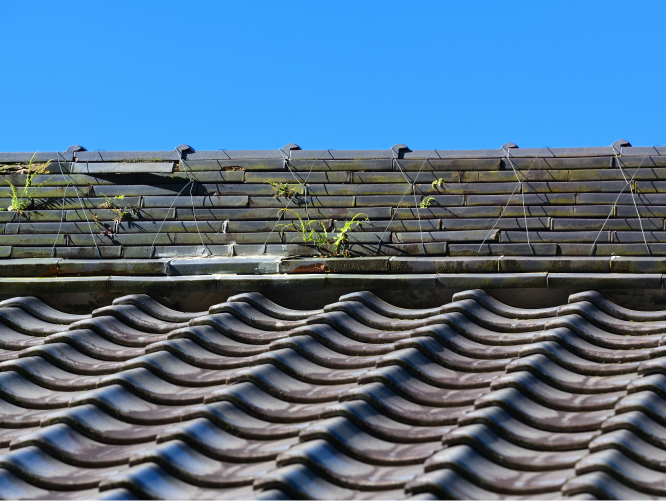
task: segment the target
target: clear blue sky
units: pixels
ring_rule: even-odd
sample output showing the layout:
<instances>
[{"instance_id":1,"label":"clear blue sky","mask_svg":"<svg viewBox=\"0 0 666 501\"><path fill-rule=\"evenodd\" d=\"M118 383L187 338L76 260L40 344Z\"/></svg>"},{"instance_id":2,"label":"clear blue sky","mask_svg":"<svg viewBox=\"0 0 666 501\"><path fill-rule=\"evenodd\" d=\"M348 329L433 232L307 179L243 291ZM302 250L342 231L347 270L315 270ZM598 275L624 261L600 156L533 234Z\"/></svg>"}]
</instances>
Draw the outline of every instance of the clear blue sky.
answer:
<instances>
[{"instance_id":1,"label":"clear blue sky","mask_svg":"<svg viewBox=\"0 0 666 501\"><path fill-rule=\"evenodd\" d=\"M0 0L2 77L1 83L0 151L54 151L79 143L90 150L170 150L184 142L199 150L279 148L293 141L303 148L362 149L389 148L400 141L413 149L495 148L509 141L524 147L603 146L623 137L636 145L666 145L666 46L664 1L624 2L418 2L380 2L118 1L97 2Z\"/></svg>"}]
</instances>

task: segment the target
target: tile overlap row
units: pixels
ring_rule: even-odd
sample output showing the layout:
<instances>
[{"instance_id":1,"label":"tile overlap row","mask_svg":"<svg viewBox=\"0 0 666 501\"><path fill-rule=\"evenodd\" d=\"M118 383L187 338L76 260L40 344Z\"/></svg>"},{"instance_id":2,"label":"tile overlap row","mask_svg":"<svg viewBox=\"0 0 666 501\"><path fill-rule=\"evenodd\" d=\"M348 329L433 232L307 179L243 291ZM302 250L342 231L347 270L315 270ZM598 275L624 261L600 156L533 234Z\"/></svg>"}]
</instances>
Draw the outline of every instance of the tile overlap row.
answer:
<instances>
[{"instance_id":1,"label":"tile overlap row","mask_svg":"<svg viewBox=\"0 0 666 501\"><path fill-rule=\"evenodd\" d=\"M0 498L69 498L358 499L641 498L666 497L666 311L630 311L591 291L572 295L565 306L524 310L502 304L480 289L457 293L451 302L435 308L408 310L389 305L367 291L348 294L321 309L304 311L283 308L258 293L242 293L199 313L170 310L143 293L121 297L85 316L63 313L30 296L0 301Z\"/></svg>"},{"instance_id":2,"label":"tile overlap row","mask_svg":"<svg viewBox=\"0 0 666 501\"><path fill-rule=\"evenodd\" d=\"M138 259L192 255L315 255L320 252L311 245L302 245L292 230L280 232L278 210L287 207L296 211L280 214L282 223L302 218L319 222L331 232L359 213L367 215L371 223L354 227L348 234L349 249L354 255L427 256L506 255L666 255L666 154L663 147L633 148L625 140L608 147L521 149L510 143L499 149L410 151L404 144L385 150L303 150L292 144L280 150L196 151L184 144L173 151L141 152L89 152L77 145L64 152L38 153L35 161L53 160L43 175L35 176L27 212L0 211L0 257L41 257ZM32 154L0 152L0 209L12 205L10 182L21 189L26 182L25 166ZM117 222L108 197L118 206L131 206L133 210ZM270 183L289 183L292 195L279 194Z\"/></svg>"}]
</instances>

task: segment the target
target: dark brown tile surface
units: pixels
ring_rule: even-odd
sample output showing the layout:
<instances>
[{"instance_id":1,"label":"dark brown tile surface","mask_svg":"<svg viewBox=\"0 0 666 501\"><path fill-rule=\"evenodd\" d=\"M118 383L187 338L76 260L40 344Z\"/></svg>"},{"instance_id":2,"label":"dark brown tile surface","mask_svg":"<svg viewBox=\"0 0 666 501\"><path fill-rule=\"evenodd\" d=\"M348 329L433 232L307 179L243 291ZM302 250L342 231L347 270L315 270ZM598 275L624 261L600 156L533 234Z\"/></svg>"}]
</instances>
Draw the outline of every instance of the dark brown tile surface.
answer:
<instances>
[{"instance_id":1,"label":"dark brown tile surface","mask_svg":"<svg viewBox=\"0 0 666 501\"><path fill-rule=\"evenodd\" d=\"M457 293L451 303L430 309L406 310L389 305L367 291L348 294L321 310L294 311L271 302L258 293L240 294L201 313L172 311L145 295L125 296L87 316L68 315L26 296L0 304L0 497L22 499L158 498L201 499L380 499L623 498L666 497L666 313L626 310L593 291L572 295L567 305L533 311L504 305L479 290Z\"/></svg>"}]
</instances>

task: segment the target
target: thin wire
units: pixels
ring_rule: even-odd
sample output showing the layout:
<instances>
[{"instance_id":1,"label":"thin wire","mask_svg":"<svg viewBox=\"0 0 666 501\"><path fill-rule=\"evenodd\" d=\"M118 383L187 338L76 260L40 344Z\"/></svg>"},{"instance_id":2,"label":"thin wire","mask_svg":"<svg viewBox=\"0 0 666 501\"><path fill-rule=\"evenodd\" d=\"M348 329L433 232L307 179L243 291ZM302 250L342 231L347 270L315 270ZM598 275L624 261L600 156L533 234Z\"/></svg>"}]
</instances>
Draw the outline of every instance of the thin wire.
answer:
<instances>
[{"instance_id":1,"label":"thin wire","mask_svg":"<svg viewBox=\"0 0 666 501\"><path fill-rule=\"evenodd\" d=\"M520 185L516 185L507 202L503 208L502 211L492 227L482 241L477 252L477 256L479 256L481 251L482 247L487 239L492 233L495 229L499 222L503 216L511 201L513 196Z\"/></svg>"},{"instance_id":2,"label":"thin wire","mask_svg":"<svg viewBox=\"0 0 666 501\"><path fill-rule=\"evenodd\" d=\"M289 200L282 213L279 213L278 218L275 224L269 233L263 245L264 252L266 252L268 242L271 236L274 232L285 212L289 207L291 203L296 197L289 198ZM303 183L297 180L302 187L308 180L313 170L314 165L317 160L323 155L331 151L332 150L328 149L319 154L312 162L310 169ZM284 159L289 166L289 161L283 151L279 150L283 155ZM306 202L306 216L309 222L309 216L307 210L307 199ZM292 176L296 179L296 177L292 172Z\"/></svg>"},{"instance_id":3,"label":"thin wire","mask_svg":"<svg viewBox=\"0 0 666 501\"><path fill-rule=\"evenodd\" d=\"M61 216L58 231L51 250L51 257L55 257L55 250L58 239L61 233L63 222L65 215L65 204L66 194L69 187L72 181L71 176L67 184L63 193L62 203ZM62 176L65 177L61 164L60 158L58 158L57 162ZM58 150L56 156L61 157L62 156Z\"/></svg>"},{"instance_id":4,"label":"thin wire","mask_svg":"<svg viewBox=\"0 0 666 501\"><path fill-rule=\"evenodd\" d=\"M635 198L632 184L630 184L630 191L632 198L633 203L638 217L641 231L645 245L649 255L651 255L651 252L646 240L645 234L643 229L642 220L639 212L637 206ZM627 179L621 165L620 159L615 152L615 148L613 148L614 153L616 159L622 175L626 183Z\"/></svg>"},{"instance_id":5,"label":"thin wire","mask_svg":"<svg viewBox=\"0 0 666 501\"><path fill-rule=\"evenodd\" d=\"M529 232L526 211L524 191L523 183L525 178L523 178L522 182L518 175L516 169L511 160L509 150L502 147L504 149L506 157L510 164L513 170L520 187L524 215L527 243L531 253L534 254L534 252L530 244L529 237Z\"/></svg>"},{"instance_id":6,"label":"thin wire","mask_svg":"<svg viewBox=\"0 0 666 501\"><path fill-rule=\"evenodd\" d=\"M375 254L378 253L382 243L384 237L395 217L400 206L405 197L408 193L413 187L412 183L410 183L408 188L402 196L388 223L385 228L384 231L380 237L378 244L375 250ZM415 183L423 168L425 164L428 160L432 152L429 153L424 160L415 178L414 184ZM417 207L417 213L420 222L420 212ZM405 176L404 172L402 176ZM422 239L422 233L421 236Z\"/></svg>"},{"instance_id":7,"label":"thin wire","mask_svg":"<svg viewBox=\"0 0 666 501\"><path fill-rule=\"evenodd\" d=\"M282 150L279 150L283 156L283 159L286 163L287 167L302 188L308 180L312 172L315 162L325 153L331 152L329 148L328 150L322 152L318 157L314 159L310 167L310 169L306 178L302 183L296 178L295 174L291 171L289 159ZM285 212L289 207L291 203L296 197L289 198L289 200L282 213L278 215L278 218L276 222L263 245L265 252L268 241L279 223ZM306 216L309 222L309 215L307 207L307 190L306 192Z\"/></svg>"},{"instance_id":8,"label":"thin wire","mask_svg":"<svg viewBox=\"0 0 666 501\"><path fill-rule=\"evenodd\" d=\"M99 257L102 257L100 249L97 245L95 236L93 235L89 220L82 200L78 192L75 187L75 192L77 195L78 200L87 223L90 233L92 239ZM86 172L89 168L89 163L90 159L89 158L86 161L85 166ZM99 149L93 152L97 152L99 155L101 160L103 160ZM73 179L70 172L68 174L72 180Z\"/></svg>"},{"instance_id":9,"label":"thin wire","mask_svg":"<svg viewBox=\"0 0 666 501\"><path fill-rule=\"evenodd\" d=\"M481 243L477 252L478 257L485 242L495 229L499 223L510 203L512 198L516 191L521 184L519 179L519 184L517 184L510 196L500 215L491 229ZM544 146L541 149L526 172L523 176L523 181L526 181L529 173L534 166L542 151L548 147ZM524 199L523 202L523 207L525 207L524 204ZM526 228L527 226L527 220L526 222ZM515 174L515 168L514 171Z\"/></svg>"},{"instance_id":10,"label":"thin wire","mask_svg":"<svg viewBox=\"0 0 666 501\"><path fill-rule=\"evenodd\" d=\"M149 258L153 257L156 240L160 234L162 228L169 215L169 212L173 207L178 198L187 187L194 184L194 177L190 178L189 171L185 171L189 180L178 193L174 198L170 206L167 210L165 216L160 225L150 249ZM225 150L218 149L213 155L203 166L200 170L199 173L203 172L210 163L219 152ZM197 231L199 231L198 224L196 219L195 210L192 192L193 185L190 191L193 215L197 226ZM203 242L203 241L199 232L202 243L204 252L208 252L207 246ZM181 158L181 163L185 160Z\"/></svg>"},{"instance_id":11,"label":"thin wire","mask_svg":"<svg viewBox=\"0 0 666 501\"><path fill-rule=\"evenodd\" d=\"M630 185L636 175L641 167L644 161L648 155L647 151L641 162L628 182L625 177L626 184L625 185L618 194L615 201L612 206L610 211L597 235L591 247L590 256L594 254L596 244L604 228L610 217L613 213L615 209L620 197L624 191L627 186ZM648 253L650 253L649 247L646 241L646 245L648 249ZM613 148L614 156L615 154L615 149ZM642 222L641 224L641 230L642 228ZM622 170L620 166L621 172ZM644 239L645 237L643 233Z\"/></svg>"},{"instance_id":12,"label":"thin wire","mask_svg":"<svg viewBox=\"0 0 666 501\"><path fill-rule=\"evenodd\" d=\"M424 254L426 253L425 248L425 243L424 241L422 228L420 215L419 204L417 200L416 192L417 186L414 181L414 183L412 186L412 192L414 199L415 208L417 212L419 227L419 232L422 245L422 247Z\"/></svg>"},{"instance_id":13,"label":"thin wire","mask_svg":"<svg viewBox=\"0 0 666 501\"><path fill-rule=\"evenodd\" d=\"M398 167L399 172L403 175L403 177L406 181L411 186L414 198L415 208L417 212L421 242L424 253L425 253L425 245L423 237L419 207L417 200L416 193L417 186L416 185L416 181L418 177L418 173L413 181L408 178L406 174L403 170L399 162L397 162L398 158L396 154L395 150L392 149L392 160ZM428 156L431 154L429 152Z\"/></svg>"},{"instance_id":14,"label":"thin wire","mask_svg":"<svg viewBox=\"0 0 666 501\"><path fill-rule=\"evenodd\" d=\"M211 255L207 245L204 243L196 215L192 190L193 190L196 179L196 174L186 169L185 173L192 183L190 186L190 193L191 201L193 212L193 217L195 222L195 226L201 242L202 246L203 253L207 255ZM202 173L206 168L209 164L212 159L208 159L207 163L204 166L198 173ZM230 159L229 155L224 150L224 152L228 159ZM218 149L213 156L215 156L220 150ZM181 154L181 161L183 161ZM225 231L226 234L226 228Z\"/></svg>"},{"instance_id":15,"label":"thin wire","mask_svg":"<svg viewBox=\"0 0 666 501\"><path fill-rule=\"evenodd\" d=\"M81 208L81 210L86 220L92 241L99 257L102 258L101 252L96 242L95 236L93 235L89 220L87 216L86 210L76 187L74 187L75 192ZM59 238L65 212L65 198L66 192L69 186L74 180L71 173L70 172L66 173L70 180L63 194L61 216L59 230L53 245L51 252L53 256L55 252L55 248L58 238ZM60 160L58 160L58 164L61 174L65 177ZM85 168L87 171L88 167L89 159L86 160ZM99 150L94 150L93 153L101 151ZM58 155L60 155L58 150Z\"/></svg>"},{"instance_id":16,"label":"thin wire","mask_svg":"<svg viewBox=\"0 0 666 501\"><path fill-rule=\"evenodd\" d=\"M191 202L193 209L193 217L195 222L195 226L201 242L205 253L209 255L210 253L208 249L203 240L200 230L197 218L196 217L196 211L194 210L193 187L194 189L194 179L192 179L192 183L190 186L190 192ZM186 171L188 178L190 177L189 172L190 171Z\"/></svg>"},{"instance_id":17,"label":"thin wire","mask_svg":"<svg viewBox=\"0 0 666 501\"><path fill-rule=\"evenodd\" d=\"M422 247L424 254L426 253L425 248L425 243L424 241L419 206L416 196L416 191L418 188L420 192L421 191L416 183L423 167L427 161L431 153L429 153L417 174L412 184L415 207L417 213L419 225L419 229ZM402 170L401 166L395 157L395 153L392 149L397 166ZM432 150L435 152L437 150Z\"/></svg>"},{"instance_id":18,"label":"thin wire","mask_svg":"<svg viewBox=\"0 0 666 501\"><path fill-rule=\"evenodd\" d=\"M298 178L295 173L292 169L290 164L290 160L283 150L278 150L283 157L283 161L285 166L292 176L296 181L299 185L299 189L302 188L304 193L305 207L306 217L309 223L310 219L308 208L308 188L306 184L310 176L314 162L308 175L306 179L302 183ZM295 196L290 198L290 202L297 197Z\"/></svg>"}]
</instances>

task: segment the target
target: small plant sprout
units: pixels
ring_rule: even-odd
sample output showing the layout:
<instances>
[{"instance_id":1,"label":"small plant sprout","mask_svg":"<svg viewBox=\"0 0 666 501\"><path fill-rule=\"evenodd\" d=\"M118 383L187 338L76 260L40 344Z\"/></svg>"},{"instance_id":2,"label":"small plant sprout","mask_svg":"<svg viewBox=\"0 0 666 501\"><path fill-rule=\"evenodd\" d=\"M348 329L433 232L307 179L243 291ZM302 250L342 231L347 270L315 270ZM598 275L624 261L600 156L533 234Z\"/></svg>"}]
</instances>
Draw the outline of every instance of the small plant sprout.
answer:
<instances>
[{"instance_id":1,"label":"small plant sprout","mask_svg":"<svg viewBox=\"0 0 666 501\"><path fill-rule=\"evenodd\" d=\"M16 212L19 216L23 216L26 211L31 207L33 198L37 196L39 189L56 176L52 176L39 184L32 185L34 177L44 173L52 160L40 165L33 164L37 151L31 157L28 167L17 172L26 174L25 186L18 190L10 181L6 180L11 189L11 204L6 210Z\"/></svg>"},{"instance_id":2,"label":"small plant sprout","mask_svg":"<svg viewBox=\"0 0 666 501\"><path fill-rule=\"evenodd\" d=\"M293 188L287 183L270 181L266 184L270 184L273 188L274 192L273 196L276 198L284 198L291 199L297 196L298 192L298 188L295 187Z\"/></svg>"},{"instance_id":3,"label":"small plant sprout","mask_svg":"<svg viewBox=\"0 0 666 501\"><path fill-rule=\"evenodd\" d=\"M429 197L425 197L419 204L419 208L428 208L434 205L436 205L436 200L432 197L427 196Z\"/></svg>"},{"instance_id":4,"label":"small plant sprout","mask_svg":"<svg viewBox=\"0 0 666 501\"><path fill-rule=\"evenodd\" d=\"M439 187L443 187L447 184L444 179L441 178L436 180L431 183L432 188L435 189Z\"/></svg>"},{"instance_id":5,"label":"small plant sprout","mask_svg":"<svg viewBox=\"0 0 666 501\"><path fill-rule=\"evenodd\" d=\"M118 206L115 200L123 200L126 195L122 195L111 197L101 194L106 200L98 206L98 209L107 210L111 211L116 216L113 220L113 226L106 231L102 232L102 234L110 235L118 233L119 226L122 221L130 218L138 214L138 209L129 204L123 207ZM98 223L100 222L98 214L93 214L93 220Z\"/></svg>"}]
</instances>

